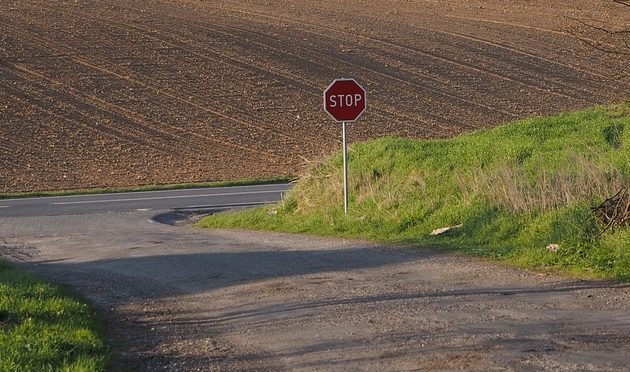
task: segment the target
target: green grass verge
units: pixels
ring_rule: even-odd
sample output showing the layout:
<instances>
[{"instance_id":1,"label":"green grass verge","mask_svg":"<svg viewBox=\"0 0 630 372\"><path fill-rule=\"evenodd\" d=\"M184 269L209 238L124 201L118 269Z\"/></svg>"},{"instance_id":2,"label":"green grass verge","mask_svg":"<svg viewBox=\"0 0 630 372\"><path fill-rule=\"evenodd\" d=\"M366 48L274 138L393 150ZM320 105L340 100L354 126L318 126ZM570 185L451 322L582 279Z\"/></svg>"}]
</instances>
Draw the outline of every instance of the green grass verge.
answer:
<instances>
[{"instance_id":1,"label":"green grass verge","mask_svg":"<svg viewBox=\"0 0 630 372\"><path fill-rule=\"evenodd\" d=\"M101 328L96 314L88 305L74 297L58 286L42 282L0 261L0 371L99 371L104 370L108 355L108 351L101 338Z\"/></svg>"},{"instance_id":2,"label":"green grass verge","mask_svg":"<svg viewBox=\"0 0 630 372\"><path fill-rule=\"evenodd\" d=\"M163 184L156 184L131 187L109 188L96 188L69 190L47 191L41 191L17 193L8 193L0 194L0 200L5 199L35 197L60 196L99 194L110 193L133 192L156 191L167 190L186 189L214 187L244 186L265 184L284 183L295 179L295 177L283 176L281 177L254 179L245 179L197 183Z\"/></svg>"},{"instance_id":3,"label":"green grass verge","mask_svg":"<svg viewBox=\"0 0 630 372\"><path fill-rule=\"evenodd\" d=\"M345 218L342 206L342 160L339 154L311 168L281 204L239 212L220 213L203 219L199 224L206 227L246 228L363 238L387 242L400 242L443 247L504 261L521 266L560 271L581 276L630 279L630 229L611 230L598 237L601 226L590 209L630 183L630 102L617 105L601 106L577 112L529 119L447 140L422 140L386 138L355 144L350 149L350 214ZM433 229L459 224L463 227L438 237L429 235ZM552 243L561 245L557 252L552 252L545 247Z\"/></svg>"}]
</instances>

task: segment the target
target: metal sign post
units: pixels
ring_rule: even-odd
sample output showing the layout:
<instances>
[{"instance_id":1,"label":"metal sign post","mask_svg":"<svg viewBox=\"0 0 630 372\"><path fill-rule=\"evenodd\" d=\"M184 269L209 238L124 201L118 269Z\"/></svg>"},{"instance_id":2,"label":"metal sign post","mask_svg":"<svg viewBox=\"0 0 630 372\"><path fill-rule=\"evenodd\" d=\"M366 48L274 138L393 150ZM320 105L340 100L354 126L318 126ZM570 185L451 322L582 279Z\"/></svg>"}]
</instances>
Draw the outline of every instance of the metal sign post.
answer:
<instances>
[{"instance_id":1,"label":"metal sign post","mask_svg":"<svg viewBox=\"0 0 630 372\"><path fill-rule=\"evenodd\" d=\"M344 212L347 216L348 212L348 172L347 149L347 145L346 124L345 120L342 124L342 134L343 140L342 138L343 152L343 171L344 183L343 181L344 189Z\"/></svg>"},{"instance_id":2,"label":"metal sign post","mask_svg":"<svg viewBox=\"0 0 630 372\"><path fill-rule=\"evenodd\" d=\"M348 170L347 147L347 135L346 126L347 122L355 121L364 111L367 105L366 100L366 91L353 79L335 79L327 88L324 92L324 110L336 121L342 123L343 166L343 179L344 214L348 214L349 195L348 188Z\"/></svg>"}]
</instances>

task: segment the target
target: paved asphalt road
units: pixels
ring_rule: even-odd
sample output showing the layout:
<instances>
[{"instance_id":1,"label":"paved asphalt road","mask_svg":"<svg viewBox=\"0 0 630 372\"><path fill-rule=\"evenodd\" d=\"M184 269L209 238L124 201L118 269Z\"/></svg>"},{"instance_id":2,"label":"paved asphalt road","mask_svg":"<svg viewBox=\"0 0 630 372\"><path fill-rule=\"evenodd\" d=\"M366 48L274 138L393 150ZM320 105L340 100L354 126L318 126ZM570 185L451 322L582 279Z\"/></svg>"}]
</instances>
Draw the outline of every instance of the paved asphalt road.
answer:
<instances>
[{"instance_id":1,"label":"paved asphalt road","mask_svg":"<svg viewBox=\"0 0 630 372\"><path fill-rule=\"evenodd\" d=\"M20 217L53 216L84 214L104 212L115 212L141 210L158 210L215 207L230 207L262 204L281 200L282 196L292 186L289 184L274 184L270 185L239 186L159 191L118 193L89 195L10 199L0 200L0 217Z\"/></svg>"}]
</instances>

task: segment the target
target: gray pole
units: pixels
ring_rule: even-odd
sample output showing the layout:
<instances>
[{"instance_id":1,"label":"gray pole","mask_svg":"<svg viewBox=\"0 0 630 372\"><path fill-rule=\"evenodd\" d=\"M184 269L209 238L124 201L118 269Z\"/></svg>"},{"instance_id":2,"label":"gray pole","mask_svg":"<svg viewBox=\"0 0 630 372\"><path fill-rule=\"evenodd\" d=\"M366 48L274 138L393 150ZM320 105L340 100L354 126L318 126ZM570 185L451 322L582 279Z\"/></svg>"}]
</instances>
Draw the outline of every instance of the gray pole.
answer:
<instances>
[{"instance_id":1,"label":"gray pole","mask_svg":"<svg viewBox=\"0 0 630 372\"><path fill-rule=\"evenodd\" d=\"M343 164L344 172L343 170L344 178L344 212L346 216L348 213L348 170L347 151L346 128L346 122L342 122L343 150Z\"/></svg>"}]
</instances>

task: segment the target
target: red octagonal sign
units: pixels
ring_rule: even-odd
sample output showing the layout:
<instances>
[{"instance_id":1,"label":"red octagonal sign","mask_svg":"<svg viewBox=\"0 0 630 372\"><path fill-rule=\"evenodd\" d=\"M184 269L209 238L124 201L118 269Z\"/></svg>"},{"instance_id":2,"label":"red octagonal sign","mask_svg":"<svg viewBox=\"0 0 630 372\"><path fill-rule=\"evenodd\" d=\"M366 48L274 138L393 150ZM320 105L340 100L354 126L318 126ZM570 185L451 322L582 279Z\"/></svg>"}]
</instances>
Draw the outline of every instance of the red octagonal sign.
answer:
<instances>
[{"instance_id":1,"label":"red octagonal sign","mask_svg":"<svg viewBox=\"0 0 630 372\"><path fill-rule=\"evenodd\" d=\"M366 91L353 79L335 79L324 92L324 110L338 122L347 122L357 120L364 111L366 107Z\"/></svg>"}]
</instances>

